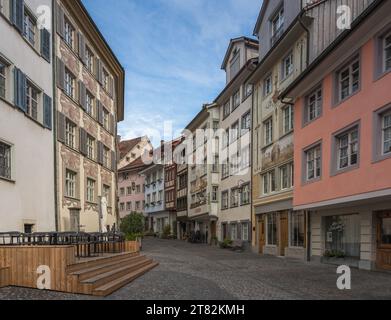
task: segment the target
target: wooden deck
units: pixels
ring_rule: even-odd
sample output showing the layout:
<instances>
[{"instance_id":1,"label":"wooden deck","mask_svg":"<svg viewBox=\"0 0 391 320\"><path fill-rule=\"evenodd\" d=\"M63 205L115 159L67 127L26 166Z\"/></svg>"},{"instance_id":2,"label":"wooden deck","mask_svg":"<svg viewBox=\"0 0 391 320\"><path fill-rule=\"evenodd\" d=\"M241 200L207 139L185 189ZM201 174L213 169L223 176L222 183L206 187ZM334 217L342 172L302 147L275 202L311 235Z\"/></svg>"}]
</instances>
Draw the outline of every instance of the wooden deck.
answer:
<instances>
[{"instance_id":1,"label":"wooden deck","mask_svg":"<svg viewBox=\"0 0 391 320\"><path fill-rule=\"evenodd\" d=\"M158 265L150 259L144 256L140 255L137 244L127 244L128 251L120 254L105 255L97 258L79 259L75 257L75 246L47 246L25 247L0 247L0 287L5 286L15 286L31 288L38 288L37 281L40 275L36 272L39 266L47 266L50 270L50 290L62 292L92 295L103 296L107 296L152 269Z\"/></svg>"}]
</instances>

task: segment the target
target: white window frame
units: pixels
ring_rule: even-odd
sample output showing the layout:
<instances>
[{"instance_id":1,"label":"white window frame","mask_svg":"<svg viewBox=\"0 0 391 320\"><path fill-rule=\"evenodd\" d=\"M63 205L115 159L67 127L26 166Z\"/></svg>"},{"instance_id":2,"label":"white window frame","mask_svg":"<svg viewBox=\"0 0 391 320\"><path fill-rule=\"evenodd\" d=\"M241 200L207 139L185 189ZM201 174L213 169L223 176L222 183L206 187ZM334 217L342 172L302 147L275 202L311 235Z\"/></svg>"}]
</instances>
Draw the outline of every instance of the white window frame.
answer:
<instances>
[{"instance_id":1,"label":"white window frame","mask_svg":"<svg viewBox=\"0 0 391 320\"><path fill-rule=\"evenodd\" d=\"M10 67L1 60L0 61L0 69L3 69L3 73L0 72L0 98L6 99L7 97L7 85L8 67ZM1 93L4 92L4 94Z\"/></svg>"},{"instance_id":2,"label":"white window frame","mask_svg":"<svg viewBox=\"0 0 391 320\"><path fill-rule=\"evenodd\" d=\"M35 87L31 82L27 80L26 83L26 102L27 114L32 118L38 121L39 109L40 94L41 94L40 90Z\"/></svg>"},{"instance_id":3,"label":"white window frame","mask_svg":"<svg viewBox=\"0 0 391 320\"><path fill-rule=\"evenodd\" d=\"M272 117L263 122L264 130L264 146L267 146L273 143L273 119Z\"/></svg>"},{"instance_id":4,"label":"white window frame","mask_svg":"<svg viewBox=\"0 0 391 320\"><path fill-rule=\"evenodd\" d=\"M77 126L71 121L67 118L66 117L65 124L65 144L69 147L73 149L77 148L76 147L76 130Z\"/></svg>"},{"instance_id":5,"label":"white window frame","mask_svg":"<svg viewBox=\"0 0 391 320\"><path fill-rule=\"evenodd\" d=\"M223 118L227 118L230 115L231 111L231 106L230 101L228 101L224 104L223 109Z\"/></svg>"},{"instance_id":6,"label":"white window frame","mask_svg":"<svg viewBox=\"0 0 391 320\"><path fill-rule=\"evenodd\" d=\"M94 72L94 54L91 49L87 46L86 45L85 53L86 67L89 72L92 73Z\"/></svg>"},{"instance_id":7,"label":"white window frame","mask_svg":"<svg viewBox=\"0 0 391 320\"><path fill-rule=\"evenodd\" d=\"M286 79L287 78L293 73L294 69L294 63L293 56L293 52L291 52L283 59L282 64L282 80Z\"/></svg>"},{"instance_id":8,"label":"white window frame","mask_svg":"<svg viewBox=\"0 0 391 320\"><path fill-rule=\"evenodd\" d=\"M361 66L360 57L358 56L352 60L349 64L342 68L338 73L338 93L339 101L342 101L348 98L360 90L361 82ZM358 63L358 69L353 67ZM347 73L347 75L343 76L344 73ZM354 88L356 84L358 88Z\"/></svg>"},{"instance_id":9,"label":"white window frame","mask_svg":"<svg viewBox=\"0 0 391 320\"><path fill-rule=\"evenodd\" d=\"M279 10L274 16L271 20L272 28L271 26L272 34L272 44L273 46L276 42L281 36L283 32L284 28L284 19L285 21L284 14L284 7L282 6Z\"/></svg>"},{"instance_id":10,"label":"white window frame","mask_svg":"<svg viewBox=\"0 0 391 320\"><path fill-rule=\"evenodd\" d=\"M110 163L110 149L105 146L103 146L103 165L107 168L109 167Z\"/></svg>"},{"instance_id":11,"label":"white window frame","mask_svg":"<svg viewBox=\"0 0 391 320\"><path fill-rule=\"evenodd\" d=\"M249 241L249 223L242 223L241 226L242 230L241 230L242 232L241 233L243 242L244 241Z\"/></svg>"},{"instance_id":12,"label":"white window frame","mask_svg":"<svg viewBox=\"0 0 391 320\"><path fill-rule=\"evenodd\" d=\"M322 158L321 145L317 145L310 149L305 152L306 162L306 180L308 181L312 181L320 178L322 174ZM310 171L314 171L313 177L310 178ZM314 168L310 170L310 165L311 163L313 167ZM319 170L319 175L318 173Z\"/></svg>"},{"instance_id":13,"label":"white window frame","mask_svg":"<svg viewBox=\"0 0 391 320\"><path fill-rule=\"evenodd\" d=\"M110 113L107 109L103 108L103 125L106 130L109 130L110 122Z\"/></svg>"},{"instance_id":14,"label":"white window frame","mask_svg":"<svg viewBox=\"0 0 391 320\"><path fill-rule=\"evenodd\" d=\"M306 122L308 123L313 121L320 117L322 112L323 96L323 92L322 88L317 88L319 89L314 90L311 94L307 96L306 103Z\"/></svg>"},{"instance_id":15,"label":"white window frame","mask_svg":"<svg viewBox=\"0 0 391 320\"><path fill-rule=\"evenodd\" d=\"M96 181L92 179L88 178L87 179L87 201L91 203L94 203L95 201L95 191Z\"/></svg>"},{"instance_id":16,"label":"white window frame","mask_svg":"<svg viewBox=\"0 0 391 320\"><path fill-rule=\"evenodd\" d=\"M94 138L92 136L88 135L87 136L87 157L91 160L95 160L95 149L96 142Z\"/></svg>"},{"instance_id":17,"label":"white window frame","mask_svg":"<svg viewBox=\"0 0 391 320\"><path fill-rule=\"evenodd\" d=\"M231 240L237 240L238 233L237 230L238 232L237 227L238 227L237 224L231 224L231 235L230 233Z\"/></svg>"},{"instance_id":18,"label":"white window frame","mask_svg":"<svg viewBox=\"0 0 391 320\"><path fill-rule=\"evenodd\" d=\"M222 194L222 202L221 200L222 206L222 210L227 210L229 207L229 191L223 191Z\"/></svg>"},{"instance_id":19,"label":"white window frame","mask_svg":"<svg viewBox=\"0 0 391 320\"><path fill-rule=\"evenodd\" d=\"M248 112L242 116L241 123L241 127L242 135L246 134L247 133L251 130L251 112Z\"/></svg>"},{"instance_id":20,"label":"white window frame","mask_svg":"<svg viewBox=\"0 0 391 320\"><path fill-rule=\"evenodd\" d=\"M276 246L278 241L278 235L277 218L277 214L275 213L268 213L266 217L266 223L267 221L266 228L267 233L266 236L266 242L268 246ZM270 232L269 228L270 226L272 227L271 230L274 230L273 226L275 226L276 231L272 236L273 240L275 240L274 243L270 243L269 240ZM272 220L271 218L272 216Z\"/></svg>"},{"instance_id":21,"label":"white window frame","mask_svg":"<svg viewBox=\"0 0 391 320\"><path fill-rule=\"evenodd\" d=\"M283 133L284 135L289 133L293 131L294 129L294 110L292 105L286 105L282 110L283 129Z\"/></svg>"},{"instance_id":22,"label":"white window frame","mask_svg":"<svg viewBox=\"0 0 391 320\"><path fill-rule=\"evenodd\" d=\"M74 49L75 41L75 29L71 22L70 22L68 18L65 17L64 22L64 40L67 45L73 49Z\"/></svg>"},{"instance_id":23,"label":"white window frame","mask_svg":"<svg viewBox=\"0 0 391 320\"><path fill-rule=\"evenodd\" d=\"M269 75L268 77L264 79L264 83L263 85L264 91L264 95L265 97L270 95L273 91L273 86L272 75Z\"/></svg>"},{"instance_id":24,"label":"white window frame","mask_svg":"<svg viewBox=\"0 0 391 320\"><path fill-rule=\"evenodd\" d=\"M67 197L75 199L77 194L77 189L76 191L77 185L77 173L71 170L67 169L66 170L65 189L65 194Z\"/></svg>"},{"instance_id":25,"label":"white window frame","mask_svg":"<svg viewBox=\"0 0 391 320\"><path fill-rule=\"evenodd\" d=\"M36 43L36 32L37 28L36 23L36 19L27 7L25 6L23 21L23 35L26 40L34 47L35 47Z\"/></svg>"},{"instance_id":26,"label":"white window frame","mask_svg":"<svg viewBox=\"0 0 391 320\"><path fill-rule=\"evenodd\" d=\"M294 238L295 234L295 230L300 230L300 224L303 223L302 227L304 231L305 232L306 219L305 214L302 212L291 212L290 215L289 223L290 227L290 237L289 241L290 243L290 247L295 248L303 248L305 245L305 233L304 234L304 242L302 246L301 247L297 241L295 244ZM303 219L301 222L299 218L298 218L299 214ZM297 236L300 233L296 233Z\"/></svg>"},{"instance_id":27,"label":"white window frame","mask_svg":"<svg viewBox=\"0 0 391 320\"><path fill-rule=\"evenodd\" d=\"M391 130L391 121L390 119L390 124L386 126L386 118L391 117L391 111L390 111L381 116L383 117L381 118L382 128L382 155L387 155L391 153L391 149L388 151L387 152L385 147L387 143L390 144L391 144L391 138L386 140L386 132L390 132ZM390 134L391 136L391 133Z\"/></svg>"},{"instance_id":28,"label":"white window frame","mask_svg":"<svg viewBox=\"0 0 391 320\"><path fill-rule=\"evenodd\" d=\"M73 99L75 98L75 83L76 79L72 72L65 68L64 83L64 90L67 95Z\"/></svg>"},{"instance_id":29,"label":"white window frame","mask_svg":"<svg viewBox=\"0 0 391 320\"><path fill-rule=\"evenodd\" d=\"M238 140L239 139L240 131L239 121L236 121L231 127L231 137L230 142L232 143Z\"/></svg>"},{"instance_id":30,"label":"white window frame","mask_svg":"<svg viewBox=\"0 0 391 320\"><path fill-rule=\"evenodd\" d=\"M13 146L0 140L0 146L4 151L0 156L2 158L2 162L4 162L3 168L0 168L0 178L11 180L12 178L12 165L13 167L12 160L12 150Z\"/></svg>"},{"instance_id":31,"label":"white window frame","mask_svg":"<svg viewBox=\"0 0 391 320\"><path fill-rule=\"evenodd\" d=\"M348 131L343 133L337 137L338 157L337 162L337 166L338 170L343 170L357 165L359 161L359 127L354 127ZM346 166L342 166L342 161L347 159L348 163ZM356 163L351 163L354 155L356 156ZM344 150L346 150L346 155L342 156ZM343 144L345 138L347 143ZM354 138L354 134L357 136Z\"/></svg>"},{"instance_id":32,"label":"white window frame","mask_svg":"<svg viewBox=\"0 0 391 320\"><path fill-rule=\"evenodd\" d=\"M391 32L384 37L383 42L383 62L384 70L382 71L386 72L391 71ZM388 39L390 42L387 44ZM389 54L388 58L387 55L387 54Z\"/></svg>"},{"instance_id":33,"label":"white window frame","mask_svg":"<svg viewBox=\"0 0 391 320\"><path fill-rule=\"evenodd\" d=\"M293 186L293 163L289 163L279 168L280 184L281 190L287 190L292 188ZM286 180L286 185L285 182L285 178Z\"/></svg>"},{"instance_id":34,"label":"white window frame","mask_svg":"<svg viewBox=\"0 0 391 320\"><path fill-rule=\"evenodd\" d=\"M90 116L94 117L95 113L95 98L87 89L86 94L86 111Z\"/></svg>"},{"instance_id":35,"label":"white window frame","mask_svg":"<svg viewBox=\"0 0 391 320\"><path fill-rule=\"evenodd\" d=\"M240 90L238 90L232 97L232 112L237 109L240 105L241 104L240 97Z\"/></svg>"}]
</instances>

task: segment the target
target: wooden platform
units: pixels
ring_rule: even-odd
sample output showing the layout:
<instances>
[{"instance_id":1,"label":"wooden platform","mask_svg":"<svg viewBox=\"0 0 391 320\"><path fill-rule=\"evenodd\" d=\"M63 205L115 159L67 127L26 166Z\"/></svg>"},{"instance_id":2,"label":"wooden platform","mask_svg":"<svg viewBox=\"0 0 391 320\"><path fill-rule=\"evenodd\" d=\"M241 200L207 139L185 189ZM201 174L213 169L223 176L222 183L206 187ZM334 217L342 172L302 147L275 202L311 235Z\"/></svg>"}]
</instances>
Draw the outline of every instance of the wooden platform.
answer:
<instances>
[{"instance_id":1,"label":"wooden platform","mask_svg":"<svg viewBox=\"0 0 391 320\"><path fill-rule=\"evenodd\" d=\"M98 258L80 259L75 259L75 247L71 246L63 246L59 247L51 246L44 246L40 247L0 247L0 286L16 286L32 288L37 288L37 280L40 275L36 272L39 266L47 266L50 270L50 290L71 293L83 294L101 296L106 296L110 294L144 274L158 265L157 263L142 255L137 251L103 256ZM138 246L128 246L133 250L138 249Z\"/></svg>"}]
</instances>

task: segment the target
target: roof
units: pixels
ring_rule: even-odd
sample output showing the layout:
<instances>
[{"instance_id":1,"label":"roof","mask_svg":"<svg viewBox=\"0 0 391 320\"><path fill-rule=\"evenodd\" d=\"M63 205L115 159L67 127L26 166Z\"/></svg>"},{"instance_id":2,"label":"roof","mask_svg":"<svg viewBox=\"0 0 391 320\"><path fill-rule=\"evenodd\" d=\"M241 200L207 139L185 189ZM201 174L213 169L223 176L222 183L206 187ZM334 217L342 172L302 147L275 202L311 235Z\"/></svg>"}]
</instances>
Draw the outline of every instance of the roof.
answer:
<instances>
[{"instance_id":1,"label":"roof","mask_svg":"<svg viewBox=\"0 0 391 320\"><path fill-rule=\"evenodd\" d=\"M142 141L142 137L140 137L130 140L122 141L119 143L120 159L123 159L136 145Z\"/></svg>"},{"instance_id":2,"label":"roof","mask_svg":"<svg viewBox=\"0 0 391 320\"><path fill-rule=\"evenodd\" d=\"M256 39L251 38L243 36L237 38L231 39L227 50L222 64L221 69L225 69L225 67L227 63L234 44L238 42L242 42L243 41L247 44L258 48L259 44L259 41Z\"/></svg>"},{"instance_id":3,"label":"roof","mask_svg":"<svg viewBox=\"0 0 391 320\"><path fill-rule=\"evenodd\" d=\"M148 167L149 165L144 163L143 158L141 157L139 157L131 163L124 167L118 170L118 172L133 171L141 171Z\"/></svg>"},{"instance_id":4,"label":"roof","mask_svg":"<svg viewBox=\"0 0 391 320\"><path fill-rule=\"evenodd\" d=\"M263 18L265 14L267 7L269 3L269 0L264 0L258 17L257 20L256 24L254 28L253 35L256 36L257 36L260 26L263 20Z\"/></svg>"}]
</instances>

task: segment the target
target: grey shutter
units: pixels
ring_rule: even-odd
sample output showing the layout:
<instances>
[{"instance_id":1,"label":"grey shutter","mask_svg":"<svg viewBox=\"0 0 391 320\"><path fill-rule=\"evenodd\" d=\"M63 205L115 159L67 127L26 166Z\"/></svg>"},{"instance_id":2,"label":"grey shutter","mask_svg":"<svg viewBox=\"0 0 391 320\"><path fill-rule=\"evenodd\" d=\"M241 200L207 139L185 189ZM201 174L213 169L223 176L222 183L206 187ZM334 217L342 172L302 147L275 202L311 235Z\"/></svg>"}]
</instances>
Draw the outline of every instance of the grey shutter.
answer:
<instances>
[{"instance_id":1,"label":"grey shutter","mask_svg":"<svg viewBox=\"0 0 391 320\"><path fill-rule=\"evenodd\" d=\"M103 73L103 68L101 60L98 58L96 58L95 69L95 75L98 82L102 85L103 81L103 76L102 71Z\"/></svg>"},{"instance_id":2,"label":"grey shutter","mask_svg":"<svg viewBox=\"0 0 391 320\"><path fill-rule=\"evenodd\" d=\"M228 231L227 239L233 240L235 239L231 239L231 233L232 225L230 224L228 224L228 229L227 227Z\"/></svg>"},{"instance_id":3,"label":"grey shutter","mask_svg":"<svg viewBox=\"0 0 391 320\"><path fill-rule=\"evenodd\" d=\"M252 225L250 221L248 224L248 238L249 238L248 240L251 244L252 240Z\"/></svg>"},{"instance_id":4,"label":"grey shutter","mask_svg":"<svg viewBox=\"0 0 391 320\"><path fill-rule=\"evenodd\" d=\"M87 132L82 128L80 128L80 146L79 148L82 155L87 156Z\"/></svg>"},{"instance_id":5,"label":"grey shutter","mask_svg":"<svg viewBox=\"0 0 391 320\"><path fill-rule=\"evenodd\" d=\"M116 154L113 150L111 153L111 170L115 172L117 168L116 158Z\"/></svg>"},{"instance_id":6,"label":"grey shutter","mask_svg":"<svg viewBox=\"0 0 391 320\"><path fill-rule=\"evenodd\" d=\"M103 165L103 145L101 141L98 141L97 145L98 155L97 154L98 158L98 160L97 158L99 164Z\"/></svg>"},{"instance_id":7,"label":"grey shutter","mask_svg":"<svg viewBox=\"0 0 391 320\"><path fill-rule=\"evenodd\" d=\"M57 85L60 89L64 90L65 88L65 66L61 59L57 58L56 68L57 70L57 75L56 73L57 81Z\"/></svg>"},{"instance_id":8,"label":"grey shutter","mask_svg":"<svg viewBox=\"0 0 391 320\"><path fill-rule=\"evenodd\" d=\"M57 1L55 1L56 13L56 26L57 32L63 39L64 35L64 11L60 5Z\"/></svg>"},{"instance_id":9,"label":"grey shutter","mask_svg":"<svg viewBox=\"0 0 391 320\"><path fill-rule=\"evenodd\" d=\"M98 123L101 125L103 125L103 107L102 103L98 100L97 101L97 115Z\"/></svg>"},{"instance_id":10,"label":"grey shutter","mask_svg":"<svg viewBox=\"0 0 391 320\"><path fill-rule=\"evenodd\" d=\"M46 128L51 130L52 128L52 100L48 95L44 94L43 95L43 124Z\"/></svg>"},{"instance_id":11,"label":"grey shutter","mask_svg":"<svg viewBox=\"0 0 391 320\"><path fill-rule=\"evenodd\" d=\"M22 72L22 71L17 68L14 68L14 105L24 112L27 112L26 99L26 77Z\"/></svg>"},{"instance_id":12,"label":"grey shutter","mask_svg":"<svg viewBox=\"0 0 391 320\"><path fill-rule=\"evenodd\" d=\"M115 120L113 115L111 113L110 116L110 128L111 134L115 135Z\"/></svg>"},{"instance_id":13,"label":"grey shutter","mask_svg":"<svg viewBox=\"0 0 391 320\"><path fill-rule=\"evenodd\" d=\"M60 112L58 112L57 115L57 138L59 142L65 143L65 129L66 123L64 114L63 114Z\"/></svg>"},{"instance_id":14,"label":"grey shutter","mask_svg":"<svg viewBox=\"0 0 391 320\"><path fill-rule=\"evenodd\" d=\"M83 82L81 81L79 81L79 100L80 106L84 109L82 110L86 110L86 88Z\"/></svg>"},{"instance_id":15,"label":"grey shutter","mask_svg":"<svg viewBox=\"0 0 391 320\"><path fill-rule=\"evenodd\" d=\"M85 40L84 36L80 33L78 33L78 53L80 58L84 65L86 65L86 53Z\"/></svg>"},{"instance_id":16,"label":"grey shutter","mask_svg":"<svg viewBox=\"0 0 391 320\"><path fill-rule=\"evenodd\" d=\"M114 80L111 76L109 79L109 93L111 98L115 97L114 96Z\"/></svg>"},{"instance_id":17,"label":"grey shutter","mask_svg":"<svg viewBox=\"0 0 391 320\"><path fill-rule=\"evenodd\" d=\"M237 240L241 240L242 238L242 224L240 223L238 224L237 225Z\"/></svg>"},{"instance_id":18,"label":"grey shutter","mask_svg":"<svg viewBox=\"0 0 391 320\"><path fill-rule=\"evenodd\" d=\"M11 0L10 3L10 15L11 21L16 28L21 32L19 33L23 33L24 21L24 0Z\"/></svg>"},{"instance_id":19,"label":"grey shutter","mask_svg":"<svg viewBox=\"0 0 391 320\"><path fill-rule=\"evenodd\" d=\"M47 29L41 29L41 53L42 57L50 63L50 42L51 44L50 38L51 34L50 33Z\"/></svg>"}]
</instances>

